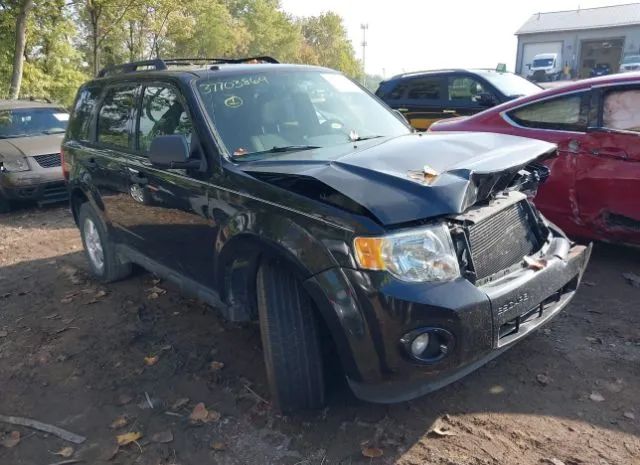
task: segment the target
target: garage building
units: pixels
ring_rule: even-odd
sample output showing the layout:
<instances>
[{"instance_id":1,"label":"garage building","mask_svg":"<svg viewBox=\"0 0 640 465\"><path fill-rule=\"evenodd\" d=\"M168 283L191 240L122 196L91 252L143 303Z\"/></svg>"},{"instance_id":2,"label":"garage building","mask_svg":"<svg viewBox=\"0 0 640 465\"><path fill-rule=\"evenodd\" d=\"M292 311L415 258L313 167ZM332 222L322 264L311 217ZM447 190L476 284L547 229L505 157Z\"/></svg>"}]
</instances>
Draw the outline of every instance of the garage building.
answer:
<instances>
[{"instance_id":1,"label":"garage building","mask_svg":"<svg viewBox=\"0 0 640 465\"><path fill-rule=\"evenodd\" d=\"M572 77L589 77L591 70L597 65L608 65L612 73L618 72L622 58L626 56L640 54L640 3L594 8L552 12L534 14L516 33L518 40L516 63L516 72L524 76L530 76L529 68L532 64L534 56L544 53L556 53L561 61L561 68L568 64L571 70Z\"/></svg>"}]
</instances>

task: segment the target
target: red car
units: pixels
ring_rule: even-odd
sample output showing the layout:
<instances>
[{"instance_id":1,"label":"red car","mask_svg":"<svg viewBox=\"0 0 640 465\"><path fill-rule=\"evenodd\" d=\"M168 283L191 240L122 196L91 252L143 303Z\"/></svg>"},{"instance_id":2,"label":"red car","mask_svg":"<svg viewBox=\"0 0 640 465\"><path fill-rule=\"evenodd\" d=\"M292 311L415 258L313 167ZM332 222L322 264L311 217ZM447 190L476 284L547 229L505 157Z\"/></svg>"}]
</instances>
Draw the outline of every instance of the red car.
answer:
<instances>
[{"instance_id":1,"label":"red car","mask_svg":"<svg viewBox=\"0 0 640 465\"><path fill-rule=\"evenodd\" d=\"M569 236L640 245L640 73L628 73L579 81L505 103L472 116L439 121L430 127L430 131L463 131L503 133L544 140L558 144L559 156L547 162L552 174L536 195L535 203L546 216L562 228Z\"/></svg>"}]
</instances>

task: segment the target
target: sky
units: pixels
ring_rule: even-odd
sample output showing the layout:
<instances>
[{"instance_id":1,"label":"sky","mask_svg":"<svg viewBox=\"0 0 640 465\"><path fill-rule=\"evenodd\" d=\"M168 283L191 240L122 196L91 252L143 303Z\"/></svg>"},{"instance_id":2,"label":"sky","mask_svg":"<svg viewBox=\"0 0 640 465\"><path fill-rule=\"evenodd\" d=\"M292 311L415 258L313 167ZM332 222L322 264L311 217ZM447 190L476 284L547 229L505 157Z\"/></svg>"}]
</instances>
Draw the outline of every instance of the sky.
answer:
<instances>
[{"instance_id":1,"label":"sky","mask_svg":"<svg viewBox=\"0 0 640 465\"><path fill-rule=\"evenodd\" d=\"M540 12L571 10L628 3L633 1L570 0L384 0L281 0L283 9L294 16L305 16L316 15L326 11L333 11L341 15L358 57L362 59L362 35L361 24L368 24L365 68L368 74L378 74L388 77L398 73L418 70L457 67L494 67L499 63L505 63L510 71L514 71L517 40L514 34L531 15Z\"/></svg>"}]
</instances>

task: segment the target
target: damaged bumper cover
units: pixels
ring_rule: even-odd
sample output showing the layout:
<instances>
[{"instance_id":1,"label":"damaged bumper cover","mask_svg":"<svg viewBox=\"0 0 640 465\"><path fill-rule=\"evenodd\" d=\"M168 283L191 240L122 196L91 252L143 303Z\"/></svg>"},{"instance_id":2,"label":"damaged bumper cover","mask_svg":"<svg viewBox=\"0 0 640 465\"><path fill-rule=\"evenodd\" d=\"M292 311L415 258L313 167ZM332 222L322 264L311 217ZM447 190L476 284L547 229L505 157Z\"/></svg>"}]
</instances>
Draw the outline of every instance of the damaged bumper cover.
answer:
<instances>
[{"instance_id":1,"label":"damaged bumper cover","mask_svg":"<svg viewBox=\"0 0 640 465\"><path fill-rule=\"evenodd\" d=\"M590 256L591 246L572 245L561 232L551 229L553 236L542 258L545 264L541 269L525 268L484 285L477 286L462 278L447 283L411 284L390 280L375 274L346 269L331 269L310 279L306 285L318 303L320 288L325 288L321 301L339 315L345 337L338 344L346 344L353 355L352 359L344 361L349 383L356 396L367 401L386 403L405 401L428 393L450 384L480 367L553 318L572 300ZM400 341L403 336L421 328L440 328L452 335L454 342L446 356L433 363L420 363L409 356ZM333 295L327 295L327 288L336 290Z\"/></svg>"}]
</instances>

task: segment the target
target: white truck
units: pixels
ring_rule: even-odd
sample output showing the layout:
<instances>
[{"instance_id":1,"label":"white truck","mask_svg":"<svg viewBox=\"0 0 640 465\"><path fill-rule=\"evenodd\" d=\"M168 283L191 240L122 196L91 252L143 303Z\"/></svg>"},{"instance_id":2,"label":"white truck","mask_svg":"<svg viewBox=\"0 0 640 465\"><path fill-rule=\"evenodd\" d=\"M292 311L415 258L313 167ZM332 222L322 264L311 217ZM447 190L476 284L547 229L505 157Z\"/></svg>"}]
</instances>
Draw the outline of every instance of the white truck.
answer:
<instances>
[{"instance_id":1,"label":"white truck","mask_svg":"<svg viewBox=\"0 0 640 465\"><path fill-rule=\"evenodd\" d=\"M536 82L542 82L558 80L561 78L563 69L562 68L562 60L560 54L556 53L542 53L534 56L533 60L529 68L529 73L528 78Z\"/></svg>"}]
</instances>

